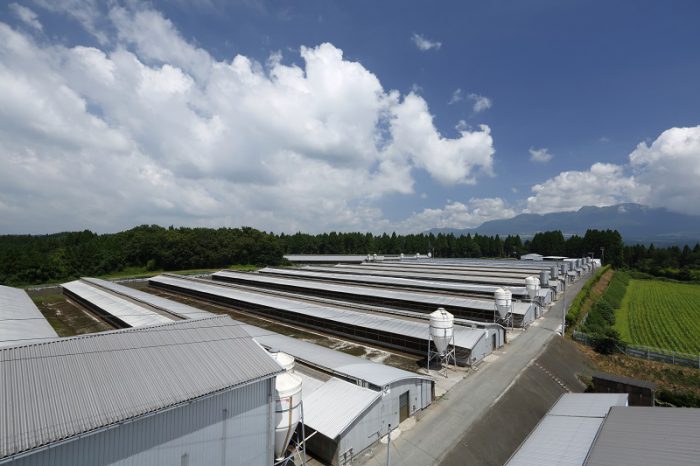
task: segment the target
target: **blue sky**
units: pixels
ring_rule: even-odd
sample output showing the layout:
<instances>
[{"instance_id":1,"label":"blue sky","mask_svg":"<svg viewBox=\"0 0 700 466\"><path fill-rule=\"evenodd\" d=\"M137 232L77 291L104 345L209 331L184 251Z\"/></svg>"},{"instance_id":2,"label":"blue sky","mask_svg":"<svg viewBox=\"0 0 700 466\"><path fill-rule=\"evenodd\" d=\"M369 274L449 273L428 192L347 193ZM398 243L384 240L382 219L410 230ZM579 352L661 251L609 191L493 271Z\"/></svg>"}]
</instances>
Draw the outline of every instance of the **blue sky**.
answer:
<instances>
[{"instance_id":1,"label":"blue sky","mask_svg":"<svg viewBox=\"0 0 700 466\"><path fill-rule=\"evenodd\" d=\"M219 226L249 225L273 231L321 230L420 231L433 227L468 227L523 212L541 213L634 201L700 215L700 27L700 4L690 1L568 2L552 1L436 2L218 2L114 2L19 0L1 8L0 83L0 200L0 233L43 232L89 228L99 231L113 231L143 223Z\"/></svg>"}]
</instances>

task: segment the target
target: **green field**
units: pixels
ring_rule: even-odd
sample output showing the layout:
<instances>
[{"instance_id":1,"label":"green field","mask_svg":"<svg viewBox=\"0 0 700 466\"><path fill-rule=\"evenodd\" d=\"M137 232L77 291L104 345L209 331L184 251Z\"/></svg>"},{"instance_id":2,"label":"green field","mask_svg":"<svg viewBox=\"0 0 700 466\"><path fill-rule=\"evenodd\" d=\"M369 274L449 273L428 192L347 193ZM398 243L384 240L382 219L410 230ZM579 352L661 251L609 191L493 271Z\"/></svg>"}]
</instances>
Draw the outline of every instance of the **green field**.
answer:
<instances>
[{"instance_id":1,"label":"green field","mask_svg":"<svg viewBox=\"0 0 700 466\"><path fill-rule=\"evenodd\" d=\"M685 284L653 280L631 280L622 302L621 309L617 311L615 327L626 342L633 345L639 345L692 354L700 354L700 285Z\"/></svg>"}]
</instances>

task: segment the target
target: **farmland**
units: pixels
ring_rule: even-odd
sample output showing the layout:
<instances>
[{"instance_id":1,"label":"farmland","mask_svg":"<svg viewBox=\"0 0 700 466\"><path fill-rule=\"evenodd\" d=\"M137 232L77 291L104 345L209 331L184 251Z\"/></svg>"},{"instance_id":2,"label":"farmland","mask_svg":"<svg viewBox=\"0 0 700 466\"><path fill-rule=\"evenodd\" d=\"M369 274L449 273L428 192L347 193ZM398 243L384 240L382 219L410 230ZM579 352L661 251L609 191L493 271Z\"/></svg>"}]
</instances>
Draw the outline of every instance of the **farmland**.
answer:
<instances>
[{"instance_id":1,"label":"farmland","mask_svg":"<svg viewBox=\"0 0 700 466\"><path fill-rule=\"evenodd\" d=\"M639 345L692 354L700 354L700 285L675 283L656 280L631 280L621 304L621 308L617 311L615 327L626 342L633 345Z\"/></svg>"}]
</instances>

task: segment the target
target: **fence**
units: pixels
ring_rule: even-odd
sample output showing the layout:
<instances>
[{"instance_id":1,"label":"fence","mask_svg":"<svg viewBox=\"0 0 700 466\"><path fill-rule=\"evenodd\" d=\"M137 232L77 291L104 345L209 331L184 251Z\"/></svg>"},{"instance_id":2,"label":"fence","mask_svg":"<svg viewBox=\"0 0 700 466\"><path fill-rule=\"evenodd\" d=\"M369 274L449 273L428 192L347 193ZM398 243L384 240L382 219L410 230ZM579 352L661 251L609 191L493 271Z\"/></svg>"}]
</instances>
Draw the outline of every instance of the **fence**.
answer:
<instances>
[{"instance_id":1,"label":"fence","mask_svg":"<svg viewBox=\"0 0 700 466\"><path fill-rule=\"evenodd\" d=\"M700 368L700 355L694 355L641 346L636 346L629 345L622 347L618 346L618 350L626 355L638 358L643 359L696 368ZM572 335L573 339L592 347L594 343L592 336L582 332L574 331Z\"/></svg>"}]
</instances>

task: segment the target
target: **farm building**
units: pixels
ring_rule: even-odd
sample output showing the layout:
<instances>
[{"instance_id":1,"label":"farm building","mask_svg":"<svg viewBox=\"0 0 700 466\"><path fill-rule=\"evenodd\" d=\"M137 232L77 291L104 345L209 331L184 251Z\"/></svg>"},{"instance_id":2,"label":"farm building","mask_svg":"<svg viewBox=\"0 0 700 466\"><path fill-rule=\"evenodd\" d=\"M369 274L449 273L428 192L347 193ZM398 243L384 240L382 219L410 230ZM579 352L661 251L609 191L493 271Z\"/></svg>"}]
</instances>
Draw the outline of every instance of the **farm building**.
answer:
<instances>
[{"instance_id":1,"label":"farm building","mask_svg":"<svg viewBox=\"0 0 700 466\"><path fill-rule=\"evenodd\" d=\"M274 455L274 402L275 376L283 370L240 326L222 323L213 327L207 320L187 320L163 325L98 333L0 349L0 419L4 420L0 444L0 464L69 466L178 464L190 466L220 464L272 465Z\"/></svg>"},{"instance_id":2,"label":"farm building","mask_svg":"<svg viewBox=\"0 0 700 466\"><path fill-rule=\"evenodd\" d=\"M57 334L24 290L5 286L0 286L0 328L0 347L16 345L56 338Z\"/></svg>"},{"instance_id":3,"label":"farm building","mask_svg":"<svg viewBox=\"0 0 700 466\"><path fill-rule=\"evenodd\" d=\"M529 254L526 254L520 257L520 260L525 261L541 261L543 260L543 256L539 254L533 253Z\"/></svg>"},{"instance_id":4,"label":"farm building","mask_svg":"<svg viewBox=\"0 0 700 466\"><path fill-rule=\"evenodd\" d=\"M507 462L507 466L530 466L534 465L543 466L582 465L591 446L611 406L627 406L627 394L581 394L565 393L559 399L537 425Z\"/></svg>"},{"instance_id":5,"label":"farm building","mask_svg":"<svg viewBox=\"0 0 700 466\"><path fill-rule=\"evenodd\" d=\"M361 263L368 259L367 255L300 255L284 255L284 259L292 263L303 264L325 264L348 263Z\"/></svg>"},{"instance_id":6,"label":"farm building","mask_svg":"<svg viewBox=\"0 0 700 466\"><path fill-rule=\"evenodd\" d=\"M271 350L278 350L293 356L297 362L295 373L301 376L306 436L312 435L306 447L313 456L331 464L344 464L352 462L353 458L387 434L388 425L397 426L404 420L430 405L433 399L434 381L427 377L370 361L248 325L242 325L244 329L261 345Z\"/></svg>"},{"instance_id":7,"label":"farm building","mask_svg":"<svg viewBox=\"0 0 700 466\"><path fill-rule=\"evenodd\" d=\"M214 280L261 288L328 298L372 305L394 307L415 312L429 314L439 307L443 307L456 317L484 321L494 321L494 302L490 300L482 300L457 296L447 296L443 294L402 290L392 290L369 286L330 283L321 281L307 280L270 276L262 274L221 271L211 275ZM516 325L527 326L536 318L537 304L520 302L515 302L512 307Z\"/></svg>"},{"instance_id":8,"label":"farm building","mask_svg":"<svg viewBox=\"0 0 700 466\"><path fill-rule=\"evenodd\" d=\"M524 441L508 461L507 466L526 465L550 465L621 466L696 465L700 454L700 409L628 406L628 394L569 393L562 396Z\"/></svg>"},{"instance_id":9,"label":"farm building","mask_svg":"<svg viewBox=\"0 0 700 466\"><path fill-rule=\"evenodd\" d=\"M360 341L405 351L422 356L426 354L429 339L427 321L416 319L393 317L352 310L342 306L330 304L320 304L310 301L301 301L266 293L256 292L245 289L205 280L179 277L165 274L149 279L149 284L158 288L225 304L298 325ZM491 327L483 329L455 326L454 333L457 361L461 365L469 365L480 361L494 349L503 346L505 337L502 327L498 328Z\"/></svg>"}]
</instances>

